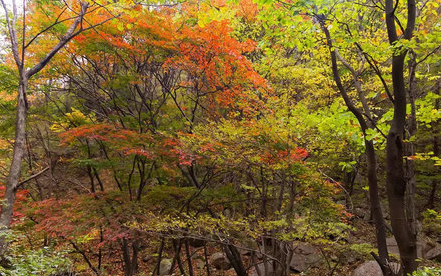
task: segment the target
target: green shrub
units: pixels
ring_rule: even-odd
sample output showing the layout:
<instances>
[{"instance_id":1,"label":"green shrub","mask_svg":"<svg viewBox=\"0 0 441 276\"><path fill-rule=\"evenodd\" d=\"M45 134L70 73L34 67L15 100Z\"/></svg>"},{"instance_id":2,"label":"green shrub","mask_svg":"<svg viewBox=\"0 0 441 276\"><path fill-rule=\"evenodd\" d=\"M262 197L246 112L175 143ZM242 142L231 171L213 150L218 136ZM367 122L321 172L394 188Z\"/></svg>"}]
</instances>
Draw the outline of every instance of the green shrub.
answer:
<instances>
[{"instance_id":1,"label":"green shrub","mask_svg":"<svg viewBox=\"0 0 441 276\"><path fill-rule=\"evenodd\" d=\"M32 250L20 248L13 248L7 258L10 264L6 267L0 267L0 275L9 276L27 276L31 275L46 276L55 275L59 273L67 272L71 271L72 264L64 255L62 252L56 252L47 247L36 250Z\"/></svg>"},{"instance_id":2,"label":"green shrub","mask_svg":"<svg viewBox=\"0 0 441 276\"><path fill-rule=\"evenodd\" d=\"M411 275L413 276L440 276L441 274L441 269L432 267L422 267L420 268Z\"/></svg>"}]
</instances>

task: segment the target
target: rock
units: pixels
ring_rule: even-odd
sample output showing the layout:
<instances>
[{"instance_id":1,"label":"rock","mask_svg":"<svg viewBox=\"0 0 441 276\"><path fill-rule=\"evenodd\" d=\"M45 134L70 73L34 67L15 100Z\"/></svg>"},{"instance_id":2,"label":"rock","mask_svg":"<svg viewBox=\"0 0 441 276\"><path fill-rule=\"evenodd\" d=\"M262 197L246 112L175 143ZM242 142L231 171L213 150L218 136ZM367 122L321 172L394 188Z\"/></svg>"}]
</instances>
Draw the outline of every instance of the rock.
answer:
<instances>
[{"instance_id":1,"label":"rock","mask_svg":"<svg viewBox=\"0 0 441 276\"><path fill-rule=\"evenodd\" d=\"M169 275L170 269L171 269L172 261L173 260L165 258L161 260L158 273L160 275Z\"/></svg>"},{"instance_id":2,"label":"rock","mask_svg":"<svg viewBox=\"0 0 441 276\"><path fill-rule=\"evenodd\" d=\"M390 237L386 239L386 242L388 249L389 254L394 254L398 256L399 256L399 250L397 244L397 243L394 237Z\"/></svg>"},{"instance_id":3,"label":"rock","mask_svg":"<svg viewBox=\"0 0 441 276\"><path fill-rule=\"evenodd\" d=\"M353 273L352 276L383 276L382 270L381 269L379 265L376 261L368 261L358 266Z\"/></svg>"},{"instance_id":4,"label":"rock","mask_svg":"<svg viewBox=\"0 0 441 276\"><path fill-rule=\"evenodd\" d=\"M389 208L387 204L381 204L381 208L383 213L383 216L385 220L390 220L390 215Z\"/></svg>"},{"instance_id":5,"label":"rock","mask_svg":"<svg viewBox=\"0 0 441 276\"><path fill-rule=\"evenodd\" d=\"M426 253L426 259L430 260L434 260L440 262L441 262L441 246L436 246L430 250Z\"/></svg>"},{"instance_id":6,"label":"rock","mask_svg":"<svg viewBox=\"0 0 441 276\"><path fill-rule=\"evenodd\" d=\"M353 252L346 254L345 255L346 263L349 264L353 264L357 262L361 259L357 254L353 254Z\"/></svg>"},{"instance_id":7,"label":"rock","mask_svg":"<svg viewBox=\"0 0 441 276\"><path fill-rule=\"evenodd\" d=\"M369 211L362 208L356 208L353 210L353 214L358 217L362 219L366 218L366 216L368 220L369 218Z\"/></svg>"},{"instance_id":8,"label":"rock","mask_svg":"<svg viewBox=\"0 0 441 276\"><path fill-rule=\"evenodd\" d=\"M428 250L427 251L428 246L427 242L426 242L422 240L418 240L417 243L417 258L426 258L426 254Z\"/></svg>"},{"instance_id":9,"label":"rock","mask_svg":"<svg viewBox=\"0 0 441 276\"><path fill-rule=\"evenodd\" d=\"M142 261L147 263L148 262L153 259L153 257L149 255L147 257L146 255L143 259L142 257Z\"/></svg>"},{"instance_id":10,"label":"rock","mask_svg":"<svg viewBox=\"0 0 441 276\"><path fill-rule=\"evenodd\" d=\"M399 256L399 251L397 243L394 237L393 236L386 239L389 254L394 254L398 256ZM422 240L418 240L417 243L417 257L420 258L425 258L426 253L427 243L426 242Z\"/></svg>"},{"instance_id":11,"label":"rock","mask_svg":"<svg viewBox=\"0 0 441 276\"><path fill-rule=\"evenodd\" d=\"M212 266L219 270L227 270L231 268L231 265L228 259L224 253L217 252L217 253L212 254L210 258L210 262Z\"/></svg>"},{"instance_id":12,"label":"rock","mask_svg":"<svg viewBox=\"0 0 441 276\"><path fill-rule=\"evenodd\" d=\"M322 263L322 258L319 251L313 247L313 246L303 242L297 242L293 244L294 250L292 258L290 264L290 269L298 273L306 271L308 268L319 267Z\"/></svg>"},{"instance_id":13,"label":"rock","mask_svg":"<svg viewBox=\"0 0 441 276\"><path fill-rule=\"evenodd\" d=\"M275 276L275 273L272 265L270 264L268 264L268 269L266 274L265 271L265 265L263 263L259 263L257 266L258 271L259 269L260 275L256 270L256 266L252 271L251 276L260 276L258 275L265 276Z\"/></svg>"}]
</instances>

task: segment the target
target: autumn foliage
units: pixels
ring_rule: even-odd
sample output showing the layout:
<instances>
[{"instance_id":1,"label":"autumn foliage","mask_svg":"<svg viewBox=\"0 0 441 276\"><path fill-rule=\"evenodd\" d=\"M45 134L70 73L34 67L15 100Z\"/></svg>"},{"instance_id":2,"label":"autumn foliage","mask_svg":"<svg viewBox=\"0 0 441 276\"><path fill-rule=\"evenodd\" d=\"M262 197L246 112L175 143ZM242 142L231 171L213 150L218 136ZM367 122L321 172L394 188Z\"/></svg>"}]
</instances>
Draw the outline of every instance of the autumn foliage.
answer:
<instances>
[{"instance_id":1,"label":"autumn foliage","mask_svg":"<svg viewBox=\"0 0 441 276\"><path fill-rule=\"evenodd\" d=\"M34 268L48 257L40 249L66 264L56 273L105 276L168 275L206 276L221 275L265 275L288 276L292 271L314 275L343 275L370 256L376 237L365 233L371 230L367 204L371 196L367 178L378 177L380 195L384 192L381 182L386 177L384 149L393 114L389 100L392 80L388 76L392 52L404 49L419 58L414 68L405 72L405 77L426 78L424 85L418 86L415 104L419 129L414 136L404 141L406 147L415 141L415 149L425 149L406 156L405 163L420 162L415 168L424 175L421 196L429 197L428 206L436 208L439 162L438 136L440 112L438 47L440 40L430 33L439 23L435 14L437 1L429 1L422 11L425 19L416 32L420 45L408 40L391 47L386 39L383 14L366 5L355 8L347 1L336 1L334 9L324 9L327 1L229 1L221 0L164 2L87 0L88 8L76 29L78 33L30 80L24 105L26 118L24 156L21 165L20 187L16 191L10 245L11 267L0 268L15 276L39 275ZM55 1L27 1L25 17L16 19L17 30L24 31L25 42L18 39L27 66L37 64L56 44L79 14L82 0ZM7 176L15 138L13 134L17 95L9 90L21 84L14 70L13 53L0 53L5 62L0 68L0 174ZM325 25L338 51L336 71L329 67L329 45L319 25L321 8L328 17ZM319 258L320 262L301 271L295 264L298 244L311 246L307 259ZM212 257L221 252L228 261L228 269L214 267ZM437 228L437 211L429 212L432 230ZM340 73L342 85L336 87L332 73ZM351 110L369 110L356 118ZM365 118L369 126L362 129L359 117ZM367 166L367 157L375 161L375 166ZM341 86L349 99L340 97ZM4 197L5 187L0 184L0 196ZM375 156L366 155L367 144ZM52 266L48 273L58 269L56 261ZM353 107L349 109L344 105L353 100ZM419 63L427 65L424 70L418 68ZM397 12L404 5L397 2ZM27 270L14 263L23 263Z\"/></svg>"}]
</instances>

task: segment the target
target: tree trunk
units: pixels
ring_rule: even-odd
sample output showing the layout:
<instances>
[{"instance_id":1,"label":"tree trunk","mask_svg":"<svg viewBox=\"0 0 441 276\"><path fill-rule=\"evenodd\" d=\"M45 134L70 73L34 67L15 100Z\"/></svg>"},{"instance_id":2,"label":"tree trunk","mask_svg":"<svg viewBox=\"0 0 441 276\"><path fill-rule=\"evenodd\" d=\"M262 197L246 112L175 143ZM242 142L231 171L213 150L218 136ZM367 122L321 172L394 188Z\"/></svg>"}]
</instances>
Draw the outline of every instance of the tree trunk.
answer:
<instances>
[{"instance_id":1,"label":"tree trunk","mask_svg":"<svg viewBox=\"0 0 441 276\"><path fill-rule=\"evenodd\" d=\"M393 0L385 0L385 17L389 42L394 47L394 51L392 59L392 80L394 95L394 113L390 130L387 137L386 154L387 170L386 179L392 230L398 245L401 261L402 271L406 276L416 270L417 266L416 234L412 229L412 213L415 211L407 209L406 198L407 182L404 165L404 136L406 120L406 92L404 76L404 61L408 51L402 47L397 47L396 43L400 38L397 33L395 15L396 7ZM415 0L407 0L407 26L403 33L403 39L411 40L415 26L416 16L416 5Z\"/></svg>"},{"instance_id":2,"label":"tree trunk","mask_svg":"<svg viewBox=\"0 0 441 276\"><path fill-rule=\"evenodd\" d=\"M417 69L416 54L412 51L410 51L409 56L408 68L409 74L409 83L407 91L408 101L411 107L411 113L407 121L407 128L405 138L407 141L404 145L406 181L406 212L408 223L412 236L417 236L416 219L416 213L415 198L416 188L415 165L415 161L412 159L407 157L415 155L415 149L414 144L411 140L412 137L416 135L417 130L416 111L416 107L415 103L417 86L416 81L416 67Z\"/></svg>"},{"instance_id":3,"label":"tree trunk","mask_svg":"<svg viewBox=\"0 0 441 276\"><path fill-rule=\"evenodd\" d=\"M238 276L248 276L248 274L242 261L241 256L239 252L235 246L231 244L227 244L229 245L224 245L224 250L226 254L226 255L235 271L237 275Z\"/></svg>"},{"instance_id":4,"label":"tree trunk","mask_svg":"<svg viewBox=\"0 0 441 276\"><path fill-rule=\"evenodd\" d=\"M375 225L376 231L377 249L378 247L379 256L383 266L388 259L388 253L386 239L386 229L380 202L379 194L378 190L377 167L377 160L374 147L372 141L365 140L366 150L365 154L366 156L369 191L370 205L371 213L373 217Z\"/></svg>"},{"instance_id":5,"label":"tree trunk","mask_svg":"<svg viewBox=\"0 0 441 276\"><path fill-rule=\"evenodd\" d=\"M395 99L394 102L394 115L392 123L387 139L386 151L387 157L387 176L386 178L392 229L399 249L402 267L404 275L410 274L417 269L416 259L417 255L416 246L416 236L413 232L406 213L406 202L405 198L406 192L406 184L404 165L404 146L403 139L406 115L406 95L403 72L404 62L406 52L399 55L394 55L392 63L392 75Z\"/></svg>"},{"instance_id":6,"label":"tree trunk","mask_svg":"<svg viewBox=\"0 0 441 276\"><path fill-rule=\"evenodd\" d=\"M26 93L27 85L27 79L22 76L19 84L17 108L16 113L16 119L15 140L13 148L13 155L9 172L6 182L6 189L4 201L1 208L0 221L0 255L4 255L7 245L4 234L6 233L10 226L13 214L13 208L16 196L16 192L21 171L21 165L25 151L25 132L27 113Z\"/></svg>"}]
</instances>

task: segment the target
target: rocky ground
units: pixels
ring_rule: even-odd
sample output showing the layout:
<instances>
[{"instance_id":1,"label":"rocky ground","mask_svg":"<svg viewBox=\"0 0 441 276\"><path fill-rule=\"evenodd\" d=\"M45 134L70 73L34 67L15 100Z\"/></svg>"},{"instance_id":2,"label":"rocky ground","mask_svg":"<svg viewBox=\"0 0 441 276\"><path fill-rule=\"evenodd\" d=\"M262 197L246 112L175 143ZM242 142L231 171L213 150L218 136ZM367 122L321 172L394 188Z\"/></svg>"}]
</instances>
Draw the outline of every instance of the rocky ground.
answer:
<instances>
[{"instance_id":1,"label":"rocky ground","mask_svg":"<svg viewBox=\"0 0 441 276\"><path fill-rule=\"evenodd\" d=\"M367 254L355 254L351 251L342 250L340 246L338 249L333 249L332 243L327 248L303 242L296 242L293 256L290 266L292 275L321 276L382 276L381 270L378 264ZM441 267L441 242L427 236L422 233L418 240L418 254L421 266ZM349 234L347 245L364 244L369 244L375 247L375 242L374 227L369 222L369 218L357 216L352 222L355 230ZM220 252L215 248L208 248L209 256L209 267L210 275L215 276L223 276L236 275L224 253ZM205 261L203 248L195 244L192 248L192 264L195 275L208 275L207 266ZM391 235L387 240L389 252L396 263L392 264L395 269L399 269L398 260L398 248L394 238ZM163 258L159 269L160 275L167 275L172 264L172 258ZM249 276L259 276L259 275L254 267L249 270ZM157 258L151 258L148 262L153 266ZM262 276L271 276L271 268L267 269L270 274L259 273ZM243 251L244 259L249 259L248 252ZM264 267L261 263L257 268L264 272ZM183 265L188 266L185 262Z\"/></svg>"}]
</instances>

